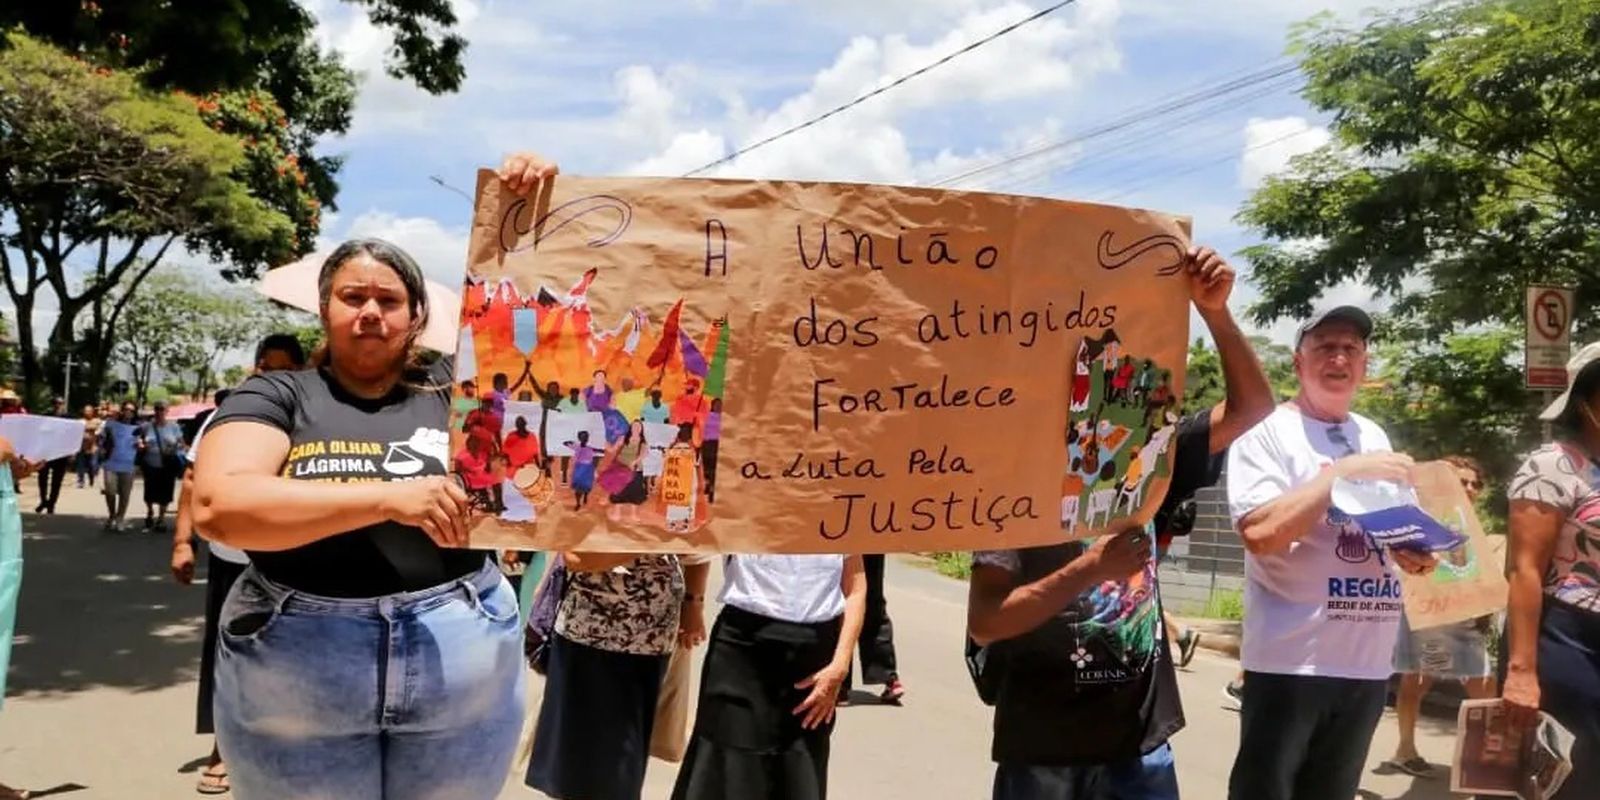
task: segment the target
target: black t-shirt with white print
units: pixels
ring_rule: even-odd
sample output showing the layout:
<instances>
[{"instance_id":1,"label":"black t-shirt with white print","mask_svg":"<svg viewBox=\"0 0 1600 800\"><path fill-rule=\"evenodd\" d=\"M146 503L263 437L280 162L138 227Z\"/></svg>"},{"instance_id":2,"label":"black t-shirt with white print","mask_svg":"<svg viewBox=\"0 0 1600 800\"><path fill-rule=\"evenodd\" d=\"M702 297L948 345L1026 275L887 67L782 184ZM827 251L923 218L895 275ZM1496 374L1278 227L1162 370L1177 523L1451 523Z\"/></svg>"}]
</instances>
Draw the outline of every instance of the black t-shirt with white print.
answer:
<instances>
[{"instance_id":1,"label":"black t-shirt with white print","mask_svg":"<svg viewBox=\"0 0 1600 800\"><path fill-rule=\"evenodd\" d=\"M451 363L448 358L430 369L429 383L440 388L424 390L400 385L385 399L364 399L347 392L325 369L279 372L253 376L227 398L209 422L210 431L239 420L262 423L286 432L292 444L281 474L288 479L345 483L375 481L401 481L448 474ZM475 572L484 564L486 552L439 548L421 529L388 522L332 536L285 551L248 551L253 564L265 578L303 592L331 597L372 597L423 589Z\"/></svg>"},{"instance_id":2,"label":"black t-shirt with white print","mask_svg":"<svg viewBox=\"0 0 1600 800\"><path fill-rule=\"evenodd\" d=\"M1090 588L1035 631L992 645L991 663L1002 664L995 713L992 755L995 762L1034 766L1058 766L1103 764L1136 757L1161 745L1185 725L1175 673L1162 620L1155 560L1126 580L1105 582ZM1167 495L1155 518L1155 525L1166 526L1178 505L1219 478L1222 458L1210 453L1210 410L1186 417L1178 423L1173 445L1175 453ZM1088 546L1083 540L1042 547L974 553L974 566L1002 568L1020 585L1037 581L1077 558Z\"/></svg>"}]
</instances>

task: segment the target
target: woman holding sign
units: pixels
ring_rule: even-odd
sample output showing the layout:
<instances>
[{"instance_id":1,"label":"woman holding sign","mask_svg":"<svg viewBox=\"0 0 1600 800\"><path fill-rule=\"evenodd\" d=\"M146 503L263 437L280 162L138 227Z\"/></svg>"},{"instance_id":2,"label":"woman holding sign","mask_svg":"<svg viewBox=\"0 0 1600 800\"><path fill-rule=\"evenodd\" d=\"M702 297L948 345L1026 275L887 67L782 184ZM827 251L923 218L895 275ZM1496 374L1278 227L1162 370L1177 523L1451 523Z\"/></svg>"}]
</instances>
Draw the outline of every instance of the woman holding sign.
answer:
<instances>
[{"instance_id":1,"label":"woman holding sign","mask_svg":"<svg viewBox=\"0 0 1600 800\"><path fill-rule=\"evenodd\" d=\"M422 366L415 345L431 314L422 271L411 257L386 241L346 241L325 260L317 282L326 348L314 357L317 369L252 376L212 417L197 462L196 527L250 554L251 564L228 595L220 618L215 697L217 737L235 795L243 800L320 797L354 800L494 797L504 783L522 721L524 683L517 598L493 561L480 551L466 550L468 496L449 472L450 362ZM529 191L556 173L554 167L527 156L513 156L500 172L511 191Z\"/></svg>"},{"instance_id":2,"label":"woman holding sign","mask_svg":"<svg viewBox=\"0 0 1600 800\"><path fill-rule=\"evenodd\" d=\"M1532 729L1542 709L1576 736L1571 756L1573 769L1556 799L1592 798L1600 782L1600 460L1600 343L1591 343L1578 352L1568 365L1569 387L1540 417L1556 426L1559 440L1531 454L1521 467L1510 485L1510 589L1507 634L1509 655L1503 697L1514 722Z\"/></svg>"}]
</instances>

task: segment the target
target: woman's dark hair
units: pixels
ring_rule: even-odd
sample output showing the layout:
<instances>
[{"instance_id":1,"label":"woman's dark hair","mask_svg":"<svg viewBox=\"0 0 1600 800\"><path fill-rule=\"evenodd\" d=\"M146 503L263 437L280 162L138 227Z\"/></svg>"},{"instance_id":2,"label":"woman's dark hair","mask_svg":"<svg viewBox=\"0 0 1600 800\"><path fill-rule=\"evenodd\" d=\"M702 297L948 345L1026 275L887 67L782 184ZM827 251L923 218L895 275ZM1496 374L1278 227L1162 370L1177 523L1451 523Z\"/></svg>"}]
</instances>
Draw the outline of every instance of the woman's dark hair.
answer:
<instances>
[{"instance_id":1,"label":"woman's dark hair","mask_svg":"<svg viewBox=\"0 0 1600 800\"><path fill-rule=\"evenodd\" d=\"M1593 362L1583 368L1573 382L1566 406L1554 422L1555 427L1568 438L1576 438L1582 434L1584 416L1579 409L1579 405L1600 390L1600 362Z\"/></svg>"},{"instance_id":2,"label":"woman's dark hair","mask_svg":"<svg viewBox=\"0 0 1600 800\"><path fill-rule=\"evenodd\" d=\"M306 362L306 358L303 346L295 335L287 333L274 333L263 338L258 345L255 355L255 361L258 365L269 352L277 351L285 354L295 364L302 365Z\"/></svg>"},{"instance_id":3,"label":"woman's dark hair","mask_svg":"<svg viewBox=\"0 0 1600 800\"><path fill-rule=\"evenodd\" d=\"M319 276L318 290L320 303L324 308L330 303L334 277L338 270L354 257L365 255L393 270L407 291L409 308L412 316L412 336L418 335L426 327L430 312L425 280L421 268L411 256L394 244L377 238L363 238L346 241L333 251L323 263Z\"/></svg>"},{"instance_id":4,"label":"woman's dark hair","mask_svg":"<svg viewBox=\"0 0 1600 800\"><path fill-rule=\"evenodd\" d=\"M412 257L396 245L376 237L347 240L334 250L324 261L319 274L318 287L320 305L325 310L330 303L334 277L340 268L356 256L365 255L393 270L406 290L408 306L412 316L411 328L408 333L409 345L402 382L419 392L446 388L429 385L428 370L415 341L428 324L430 311L425 279L420 267ZM314 367L326 367L331 358L326 342L312 354L311 361Z\"/></svg>"}]
</instances>

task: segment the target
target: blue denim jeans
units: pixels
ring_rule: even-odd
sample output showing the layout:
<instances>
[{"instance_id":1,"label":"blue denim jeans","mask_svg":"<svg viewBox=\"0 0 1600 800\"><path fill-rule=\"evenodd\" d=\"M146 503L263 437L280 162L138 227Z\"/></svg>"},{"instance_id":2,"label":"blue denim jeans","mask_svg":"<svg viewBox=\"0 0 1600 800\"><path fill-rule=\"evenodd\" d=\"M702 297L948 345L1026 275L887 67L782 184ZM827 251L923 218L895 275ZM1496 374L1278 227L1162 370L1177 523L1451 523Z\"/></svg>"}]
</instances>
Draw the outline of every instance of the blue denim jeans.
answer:
<instances>
[{"instance_id":1,"label":"blue denim jeans","mask_svg":"<svg viewBox=\"0 0 1600 800\"><path fill-rule=\"evenodd\" d=\"M993 791L993 800L1179 800L1179 792L1174 760L1170 744L1163 745L1142 756L1112 763L1080 766L1039 766L1001 764L997 767Z\"/></svg>"},{"instance_id":2,"label":"blue denim jeans","mask_svg":"<svg viewBox=\"0 0 1600 800\"><path fill-rule=\"evenodd\" d=\"M233 794L240 800L474 800L496 797L505 782L524 716L524 667L516 596L492 563L477 573L427 590L367 599L328 598L301 593L263 579L252 566L236 583L221 613L216 672L215 711L218 746L229 767Z\"/></svg>"}]
</instances>

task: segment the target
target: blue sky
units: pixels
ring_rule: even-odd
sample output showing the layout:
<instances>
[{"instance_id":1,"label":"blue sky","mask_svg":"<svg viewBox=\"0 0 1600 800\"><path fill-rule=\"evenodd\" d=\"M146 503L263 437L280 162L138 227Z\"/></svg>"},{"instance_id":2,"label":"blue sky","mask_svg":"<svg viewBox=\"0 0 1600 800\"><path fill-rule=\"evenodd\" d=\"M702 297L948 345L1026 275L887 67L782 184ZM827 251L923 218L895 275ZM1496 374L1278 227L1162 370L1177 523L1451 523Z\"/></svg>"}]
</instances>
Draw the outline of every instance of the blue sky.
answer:
<instances>
[{"instance_id":1,"label":"blue sky","mask_svg":"<svg viewBox=\"0 0 1600 800\"><path fill-rule=\"evenodd\" d=\"M429 181L430 174L470 191L478 166L492 166L512 150L533 149L559 162L567 174L679 174L872 89L1049 5L1045 0L565 0L453 0L468 44L466 83L457 94L434 97L383 74L388 39L368 23L359 6L335 0L303 0L319 19L318 36L363 75L352 130L322 147L347 158L337 212L325 217L325 245L356 234L388 237L414 253L436 279L458 282L471 210L466 199ZM1348 19L1367 9L1405 6L1368 0L1079 0L1064 8L860 106L713 172L719 177L759 177L929 184L1063 138L1156 102L1283 60L1291 24L1323 11ZM1297 94L1293 77L1260 96L1203 107L1182 121L1173 116L960 183L963 188L1112 202L1193 215L1197 239L1230 254L1253 240L1231 220L1250 187L1295 155L1327 141L1323 122ZM1375 305L1365 290L1336 288L1329 300ZM1286 320L1263 331L1285 341L1294 324ZM42 298L39 323L53 322L53 298ZM1235 297L1240 310L1252 295L1247 285Z\"/></svg>"}]
</instances>

